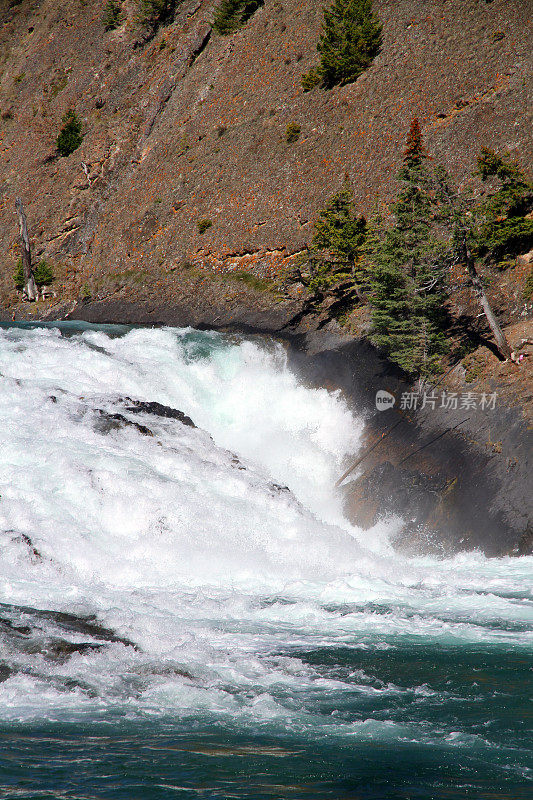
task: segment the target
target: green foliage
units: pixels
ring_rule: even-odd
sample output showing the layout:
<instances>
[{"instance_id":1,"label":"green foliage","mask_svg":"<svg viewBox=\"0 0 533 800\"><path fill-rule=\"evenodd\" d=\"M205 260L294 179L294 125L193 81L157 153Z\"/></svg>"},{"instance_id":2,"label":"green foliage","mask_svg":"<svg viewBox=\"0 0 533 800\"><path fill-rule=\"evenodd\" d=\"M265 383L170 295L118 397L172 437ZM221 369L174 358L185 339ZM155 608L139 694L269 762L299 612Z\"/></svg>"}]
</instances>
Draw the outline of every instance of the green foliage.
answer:
<instances>
[{"instance_id":1,"label":"green foliage","mask_svg":"<svg viewBox=\"0 0 533 800\"><path fill-rule=\"evenodd\" d=\"M302 85L307 90L316 84L317 77L327 89L337 85L344 85L355 81L363 71L368 68L379 51L382 40L382 25L378 17L372 12L372 0L333 0L332 6L324 10L324 17L321 34L317 49L320 54L320 63L316 69L303 76Z\"/></svg>"},{"instance_id":2,"label":"green foliage","mask_svg":"<svg viewBox=\"0 0 533 800\"><path fill-rule=\"evenodd\" d=\"M273 285L271 281L266 280L251 273L243 270L238 270L228 273L224 276L231 280L243 283L249 287L257 291L268 291L273 289Z\"/></svg>"},{"instance_id":3,"label":"green foliage","mask_svg":"<svg viewBox=\"0 0 533 800\"><path fill-rule=\"evenodd\" d=\"M315 230L311 245L307 254L307 268L309 272L308 286L316 294L323 294L338 285L342 285L343 293L348 294L357 293L359 283L361 279L361 270L358 262L366 239L367 227L365 218L357 215L351 189L347 186L330 198L315 224Z\"/></svg>"},{"instance_id":4,"label":"green foliage","mask_svg":"<svg viewBox=\"0 0 533 800\"><path fill-rule=\"evenodd\" d=\"M255 12L259 8L263 5L264 0L221 0L215 11L213 26L216 32L222 35L228 35L233 33L241 27Z\"/></svg>"},{"instance_id":5,"label":"green foliage","mask_svg":"<svg viewBox=\"0 0 533 800\"><path fill-rule=\"evenodd\" d=\"M34 269L34 277L35 281L38 286L49 285L55 280L53 272L51 268L43 258L37 265Z\"/></svg>"},{"instance_id":6,"label":"green foliage","mask_svg":"<svg viewBox=\"0 0 533 800\"><path fill-rule=\"evenodd\" d=\"M15 285L18 290L22 290L24 287L24 275L23 270L22 259L18 259L15 271L13 277Z\"/></svg>"},{"instance_id":7,"label":"green foliage","mask_svg":"<svg viewBox=\"0 0 533 800\"><path fill-rule=\"evenodd\" d=\"M516 182L523 183L524 179L520 169L517 164L506 161L489 148L483 147L477 160L477 171L483 181L495 175L505 184L509 182Z\"/></svg>"},{"instance_id":8,"label":"green foliage","mask_svg":"<svg viewBox=\"0 0 533 800\"><path fill-rule=\"evenodd\" d=\"M484 182L493 178L499 182L499 187L477 210L478 224L475 243L478 254L485 256L488 261L501 261L505 255L525 252L533 247L533 219L529 218L533 207L533 184L527 181L517 164L506 160L487 148L483 148L478 159L478 173Z\"/></svg>"},{"instance_id":9,"label":"green foliage","mask_svg":"<svg viewBox=\"0 0 533 800\"><path fill-rule=\"evenodd\" d=\"M173 21L177 6L181 0L138 0L138 18L140 22L155 32L160 25L167 25Z\"/></svg>"},{"instance_id":10,"label":"green foliage","mask_svg":"<svg viewBox=\"0 0 533 800\"><path fill-rule=\"evenodd\" d=\"M50 285L55 279L51 268L43 258L33 269L34 280L37 286ZM18 259L14 275L14 282L17 289L22 290L24 287L24 277L22 259Z\"/></svg>"},{"instance_id":11,"label":"green foliage","mask_svg":"<svg viewBox=\"0 0 533 800\"><path fill-rule=\"evenodd\" d=\"M316 68L311 68L309 72L302 75L301 80L301 84L304 91L310 91L314 88L321 83L321 78Z\"/></svg>"},{"instance_id":12,"label":"green foliage","mask_svg":"<svg viewBox=\"0 0 533 800\"><path fill-rule=\"evenodd\" d=\"M301 133L301 127L299 124L292 122L287 125L286 132L286 140L288 144L296 142L299 138Z\"/></svg>"},{"instance_id":13,"label":"green foliage","mask_svg":"<svg viewBox=\"0 0 533 800\"><path fill-rule=\"evenodd\" d=\"M123 20L123 16L121 8L121 3L116 0L108 0L108 1L105 7L102 19L103 24L106 31L110 31L115 29L121 25Z\"/></svg>"},{"instance_id":14,"label":"green foliage","mask_svg":"<svg viewBox=\"0 0 533 800\"><path fill-rule=\"evenodd\" d=\"M410 375L431 375L438 371L439 357L447 350L444 279L446 267L451 258L449 244L435 236L435 225L439 203L417 123L411 127L403 164L398 176L403 184L393 208L395 223L385 231L381 231L376 223L372 224L366 250L370 273L370 301L372 316L371 340Z\"/></svg>"},{"instance_id":15,"label":"green foliage","mask_svg":"<svg viewBox=\"0 0 533 800\"><path fill-rule=\"evenodd\" d=\"M533 268L526 279L523 291L523 300L528 301L533 295Z\"/></svg>"},{"instance_id":16,"label":"green foliage","mask_svg":"<svg viewBox=\"0 0 533 800\"><path fill-rule=\"evenodd\" d=\"M207 219L202 219L197 222L197 225L198 233L201 234L205 233L212 225L213 224L211 220Z\"/></svg>"},{"instance_id":17,"label":"green foliage","mask_svg":"<svg viewBox=\"0 0 533 800\"><path fill-rule=\"evenodd\" d=\"M81 144L83 139L81 122L77 116L75 110L69 109L62 118L63 125L57 138L56 143L57 149L60 155L65 157L69 155L77 149Z\"/></svg>"}]
</instances>

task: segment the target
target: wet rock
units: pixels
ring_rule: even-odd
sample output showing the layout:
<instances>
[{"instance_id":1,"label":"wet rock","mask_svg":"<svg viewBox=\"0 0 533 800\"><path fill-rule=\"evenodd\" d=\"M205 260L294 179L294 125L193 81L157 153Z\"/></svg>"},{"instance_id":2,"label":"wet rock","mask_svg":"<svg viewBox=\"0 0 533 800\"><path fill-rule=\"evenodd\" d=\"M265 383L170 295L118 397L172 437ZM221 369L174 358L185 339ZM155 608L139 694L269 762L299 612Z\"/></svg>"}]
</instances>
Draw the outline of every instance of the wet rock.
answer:
<instances>
[{"instance_id":1,"label":"wet rock","mask_svg":"<svg viewBox=\"0 0 533 800\"><path fill-rule=\"evenodd\" d=\"M11 620L7 618L0 618L0 633L6 633L10 634L12 633L17 634L20 636L26 636L31 634L32 630L31 626L23 625L17 625Z\"/></svg>"},{"instance_id":2,"label":"wet rock","mask_svg":"<svg viewBox=\"0 0 533 800\"><path fill-rule=\"evenodd\" d=\"M35 563L43 560L43 557L37 548L36 548L31 539L27 534L16 531L12 529L1 532L11 538L11 541L19 542L27 548L31 556L31 560Z\"/></svg>"},{"instance_id":3,"label":"wet rock","mask_svg":"<svg viewBox=\"0 0 533 800\"><path fill-rule=\"evenodd\" d=\"M482 409L479 403L476 409L427 408L402 413L398 403L386 411L376 411L375 398L377 389L385 389L398 399L413 388L399 370L363 339L348 341L321 333L294 339L297 348L288 349L289 364L309 384L342 390L348 400L365 418L365 431L359 456L366 455L358 468L364 472L359 479L346 480L340 490L344 495L346 515L358 526L369 530L381 515L401 517L405 523L394 544L405 552L442 554L478 549L488 556L531 553L532 539L525 532L532 528L531 458L533 433L518 408L511 407L501 398L494 410ZM494 448L494 442L501 442L501 452Z\"/></svg>"},{"instance_id":4,"label":"wet rock","mask_svg":"<svg viewBox=\"0 0 533 800\"><path fill-rule=\"evenodd\" d=\"M127 398L128 405L125 406L125 410L131 413L145 413L154 415L160 417L178 420L183 424L189 427L196 428L197 427L190 417L186 415L181 411L155 401L145 401L131 400Z\"/></svg>"},{"instance_id":5,"label":"wet rock","mask_svg":"<svg viewBox=\"0 0 533 800\"><path fill-rule=\"evenodd\" d=\"M76 653L84 654L88 652L100 650L105 646L103 643L81 642L71 642L64 639L53 639L48 641L40 649L41 654L48 660L63 662L67 660L71 656Z\"/></svg>"},{"instance_id":6,"label":"wet rock","mask_svg":"<svg viewBox=\"0 0 533 800\"><path fill-rule=\"evenodd\" d=\"M290 490L287 486L283 486L279 484L274 483L270 483L268 487L271 492L276 493L286 492L290 494Z\"/></svg>"},{"instance_id":7,"label":"wet rock","mask_svg":"<svg viewBox=\"0 0 533 800\"><path fill-rule=\"evenodd\" d=\"M131 420L121 414L108 412L97 408L96 413L98 416L95 426L98 431L105 434L125 427L130 427L134 428L143 435L150 436L155 435L148 427Z\"/></svg>"},{"instance_id":8,"label":"wet rock","mask_svg":"<svg viewBox=\"0 0 533 800\"><path fill-rule=\"evenodd\" d=\"M94 616L82 616L64 612L36 609L31 607L0 603L0 622L14 630L19 623L24 623L24 634L30 634L37 628L41 629L43 621L49 621L65 632L88 636L100 642L113 643L118 643L138 649L132 641L119 635L112 630L100 624ZM18 621L14 625L13 617Z\"/></svg>"},{"instance_id":9,"label":"wet rock","mask_svg":"<svg viewBox=\"0 0 533 800\"><path fill-rule=\"evenodd\" d=\"M510 555L514 556L531 555L533 552L533 527L528 527L524 532L522 536L517 544L515 548L510 551Z\"/></svg>"}]
</instances>

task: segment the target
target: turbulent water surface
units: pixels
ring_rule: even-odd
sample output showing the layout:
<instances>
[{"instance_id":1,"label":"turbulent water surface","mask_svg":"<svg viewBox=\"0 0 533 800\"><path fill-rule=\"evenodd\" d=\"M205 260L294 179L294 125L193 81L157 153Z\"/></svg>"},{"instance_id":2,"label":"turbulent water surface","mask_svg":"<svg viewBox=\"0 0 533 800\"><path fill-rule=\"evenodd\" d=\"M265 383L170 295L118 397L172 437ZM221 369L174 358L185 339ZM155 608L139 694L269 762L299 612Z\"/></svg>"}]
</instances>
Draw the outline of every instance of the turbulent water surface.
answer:
<instances>
[{"instance_id":1,"label":"turbulent water surface","mask_svg":"<svg viewBox=\"0 0 533 800\"><path fill-rule=\"evenodd\" d=\"M488 560L475 553L444 561L402 558L387 542L397 521L388 521L365 533L349 525L332 485L357 447L363 423L338 395L303 386L288 369L283 348L270 342L176 329L154 330L64 325L60 328L3 327L0 331L0 548L0 798L337 798L507 798L531 798L533 766L528 746L532 615L531 558Z\"/></svg>"}]
</instances>

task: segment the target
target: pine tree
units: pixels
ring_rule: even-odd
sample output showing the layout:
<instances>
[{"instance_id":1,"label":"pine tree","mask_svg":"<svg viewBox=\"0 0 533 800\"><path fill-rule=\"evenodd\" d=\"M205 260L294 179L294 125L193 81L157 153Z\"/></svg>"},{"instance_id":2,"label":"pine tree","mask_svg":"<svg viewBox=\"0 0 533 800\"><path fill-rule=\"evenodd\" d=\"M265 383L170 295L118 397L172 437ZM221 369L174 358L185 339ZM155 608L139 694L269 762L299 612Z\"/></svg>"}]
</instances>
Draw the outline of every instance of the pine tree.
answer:
<instances>
[{"instance_id":1,"label":"pine tree","mask_svg":"<svg viewBox=\"0 0 533 800\"><path fill-rule=\"evenodd\" d=\"M81 121L79 119L74 109L69 109L62 118L63 125L57 138L56 142L57 150L61 156L68 156L73 152L81 145L83 138Z\"/></svg>"},{"instance_id":2,"label":"pine tree","mask_svg":"<svg viewBox=\"0 0 533 800\"><path fill-rule=\"evenodd\" d=\"M484 182L494 177L500 184L498 188L479 208L477 215L480 222L477 233L475 246L478 254L484 256L489 261L497 261L509 255L525 252L533 246L533 221L530 217L530 213L533 209L533 184L527 181L517 164L507 161L488 148L482 148L481 153L477 160L478 172Z\"/></svg>"},{"instance_id":3,"label":"pine tree","mask_svg":"<svg viewBox=\"0 0 533 800\"><path fill-rule=\"evenodd\" d=\"M108 0L104 10L102 21L107 32L114 30L122 24L123 18L121 7L121 3L117 0Z\"/></svg>"},{"instance_id":4,"label":"pine tree","mask_svg":"<svg viewBox=\"0 0 533 800\"><path fill-rule=\"evenodd\" d=\"M138 0L138 18L141 23L147 27L150 37L154 35L158 28L162 25L169 25L173 20L176 12L176 8L182 0Z\"/></svg>"},{"instance_id":5,"label":"pine tree","mask_svg":"<svg viewBox=\"0 0 533 800\"><path fill-rule=\"evenodd\" d=\"M366 236L366 221L364 216L357 216L352 190L346 184L343 189L330 198L315 224L315 230L308 256L308 263L311 273L310 288L322 293L340 282L351 284L357 293L360 294L359 284L360 280L359 268L359 259Z\"/></svg>"},{"instance_id":6,"label":"pine tree","mask_svg":"<svg viewBox=\"0 0 533 800\"><path fill-rule=\"evenodd\" d=\"M404 162L410 166L419 165L425 157L427 157L423 143L423 138L418 118L414 118L411 123L410 128L406 142L406 147L404 153Z\"/></svg>"},{"instance_id":7,"label":"pine tree","mask_svg":"<svg viewBox=\"0 0 533 800\"><path fill-rule=\"evenodd\" d=\"M233 33L247 21L255 12L259 7L263 5L264 0L221 0L215 11L213 26L217 33L224 35L228 35Z\"/></svg>"},{"instance_id":8,"label":"pine tree","mask_svg":"<svg viewBox=\"0 0 533 800\"><path fill-rule=\"evenodd\" d=\"M500 325L491 305L476 263L477 255L479 255L479 231L476 220L477 214L472 212L466 199L459 194L452 186L444 168L438 167L434 173L437 190L437 196L442 204L440 219L447 226L450 233L450 240L451 262L460 264L465 267L470 280L471 287L479 302L503 359L508 359L511 355L511 350L505 334Z\"/></svg>"},{"instance_id":9,"label":"pine tree","mask_svg":"<svg viewBox=\"0 0 533 800\"><path fill-rule=\"evenodd\" d=\"M325 10L321 36L317 48L321 58L316 72L326 88L331 88L336 85L344 85L355 81L360 74L369 67L380 48L382 39L382 26L380 20L372 11L372 0L333 0L331 7Z\"/></svg>"},{"instance_id":10,"label":"pine tree","mask_svg":"<svg viewBox=\"0 0 533 800\"><path fill-rule=\"evenodd\" d=\"M437 369L439 356L447 350L444 303L446 298L443 286L445 269L449 257L449 246L434 235L434 214L437 206L427 154L424 149L418 120L414 120L409 133L403 164L398 176L403 186L392 209L395 220L394 225L380 235L374 230L370 238L374 243L369 256L371 278L370 300L372 315L372 341L397 363L410 374L431 375Z\"/></svg>"}]
</instances>

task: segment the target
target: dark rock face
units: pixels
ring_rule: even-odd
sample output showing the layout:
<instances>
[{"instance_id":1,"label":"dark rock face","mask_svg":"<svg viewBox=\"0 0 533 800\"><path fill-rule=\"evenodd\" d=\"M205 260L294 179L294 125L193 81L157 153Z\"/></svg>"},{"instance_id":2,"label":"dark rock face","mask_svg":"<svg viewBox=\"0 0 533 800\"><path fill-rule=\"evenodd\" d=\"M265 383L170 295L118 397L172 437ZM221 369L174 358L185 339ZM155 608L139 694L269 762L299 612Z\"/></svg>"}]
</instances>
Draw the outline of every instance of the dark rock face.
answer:
<instances>
[{"instance_id":1,"label":"dark rock face","mask_svg":"<svg viewBox=\"0 0 533 800\"><path fill-rule=\"evenodd\" d=\"M128 324L153 326L168 325L179 327L194 327L198 329L226 329L247 332L276 333L290 326L301 310L301 304L287 301L273 305L271 299L263 298L263 302L258 304L255 297L255 303L224 302L220 297L208 296L204 292L200 302L192 298L182 303L168 304L153 302L114 300L82 303L77 305L66 314L65 318L99 324L121 322L128 319Z\"/></svg>"},{"instance_id":2,"label":"dark rock face","mask_svg":"<svg viewBox=\"0 0 533 800\"><path fill-rule=\"evenodd\" d=\"M65 612L36 609L31 607L0 603L0 625L22 636L29 636L33 630L39 628L43 622L50 623L64 634L80 634L94 640L98 643L120 643L126 646L137 647L129 640L120 636L110 629L100 624L94 616L81 616Z\"/></svg>"},{"instance_id":3,"label":"dark rock face","mask_svg":"<svg viewBox=\"0 0 533 800\"><path fill-rule=\"evenodd\" d=\"M16 656L39 655L47 661L55 662L60 664L67 661L74 654L81 654L99 650L112 642L138 649L134 643L102 625L93 617L85 617L72 614L1 603L0 608L0 641L5 652L15 657L13 663L0 662L0 682L4 681L21 669L17 662ZM80 635L85 641L79 641ZM71 636L78 640L73 641Z\"/></svg>"},{"instance_id":4,"label":"dark rock face","mask_svg":"<svg viewBox=\"0 0 533 800\"><path fill-rule=\"evenodd\" d=\"M10 662L0 661L0 683L20 672L44 679L58 690L69 691L79 689L92 696L97 695L97 690L82 681L59 674L54 676L49 674L49 666L60 666L65 663L75 654L88 654L100 650L112 643L118 643L138 651L139 649L133 642L99 623L95 617L78 615L11 604L0 603L0 646L3 654ZM43 672L42 667L43 662L48 665Z\"/></svg>"},{"instance_id":5,"label":"dark rock face","mask_svg":"<svg viewBox=\"0 0 533 800\"><path fill-rule=\"evenodd\" d=\"M175 420L188 427L197 428L192 419L179 410L170 407L155 401L132 400L131 398L121 398L119 402L123 405L125 411L131 414L145 414ZM112 431L127 427L133 428L145 436L154 436L153 432L149 427L127 417L120 413L97 408L95 412L96 416L95 427L100 432L106 434Z\"/></svg>"},{"instance_id":6,"label":"dark rock face","mask_svg":"<svg viewBox=\"0 0 533 800\"><path fill-rule=\"evenodd\" d=\"M98 408L96 412L97 416L96 427L98 431L105 434L111 431L126 427L131 427L135 429L143 435L149 436L153 436L153 432L148 427L128 419L123 415L119 413L111 413Z\"/></svg>"},{"instance_id":7,"label":"dark rock face","mask_svg":"<svg viewBox=\"0 0 533 800\"><path fill-rule=\"evenodd\" d=\"M159 417L174 419L180 421L183 425L194 428L197 428L192 419L179 410L154 401L140 401L136 400L132 401L128 400L128 404L124 409L131 413L143 413L152 414Z\"/></svg>"},{"instance_id":8,"label":"dark rock face","mask_svg":"<svg viewBox=\"0 0 533 800\"><path fill-rule=\"evenodd\" d=\"M490 556L509 554L518 555L532 552L533 494L531 490L531 460L533 456L533 434L518 409L496 404L495 409L431 409L400 412L398 405L386 411L376 411L375 393L382 388L400 399L403 392L411 392L413 387L406 383L401 373L364 340L335 343L333 337L324 341L324 348L320 349L320 333L297 340L298 347L289 351L292 366L305 378L315 384L341 388L348 399L365 418L365 439L362 452L378 443L359 466L356 478L350 476L344 484L345 506L348 516L361 527L368 528L382 516L399 514L406 522L394 545L408 552L449 553L477 548Z\"/></svg>"}]
</instances>

